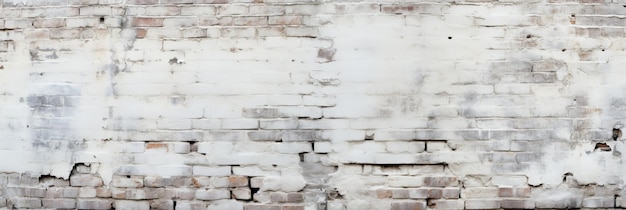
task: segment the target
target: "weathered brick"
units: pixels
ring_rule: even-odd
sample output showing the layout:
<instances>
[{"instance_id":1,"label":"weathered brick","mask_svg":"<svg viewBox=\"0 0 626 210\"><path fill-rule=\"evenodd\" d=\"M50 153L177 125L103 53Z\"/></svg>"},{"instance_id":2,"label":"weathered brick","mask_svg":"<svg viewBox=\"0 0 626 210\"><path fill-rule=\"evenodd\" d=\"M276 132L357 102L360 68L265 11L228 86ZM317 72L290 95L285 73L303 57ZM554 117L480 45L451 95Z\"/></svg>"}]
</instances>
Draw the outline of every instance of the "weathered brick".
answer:
<instances>
[{"instance_id":1,"label":"weathered brick","mask_svg":"<svg viewBox=\"0 0 626 210\"><path fill-rule=\"evenodd\" d=\"M535 208L535 204L532 200L520 199L504 199L500 201L500 204L501 208L510 209L533 209Z\"/></svg>"},{"instance_id":2,"label":"weathered brick","mask_svg":"<svg viewBox=\"0 0 626 210\"><path fill-rule=\"evenodd\" d=\"M87 187L82 187L80 188L79 189L78 196L81 198L95 198L97 194L97 190L95 188Z\"/></svg>"},{"instance_id":3,"label":"weathered brick","mask_svg":"<svg viewBox=\"0 0 626 210\"><path fill-rule=\"evenodd\" d=\"M140 17L136 17L132 19L132 21L131 25L135 27L161 27L163 26L164 18L154 18Z\"/></svg>"},{"instance_id":4,"label":"weathered brick","mask_svg":"<svg viewBox=\"0 0 626 210\"><path fill-rule=\"evenodd\" d=\"M427 209L426 202L424 201L405 201L401 202L393 202L391 205L391 210L422 210Z\"/></svg>"},{"instance_id":5,"label":"weathered brick","mask_svg":"<svg viewBox=\"0 0 626 210\"><path fill-rule=\"evenodd\" d=\"M301 25L302 23L302 16L270 16L268 20L268 24L271 25Z\"/></svg>"},{"instance_id":6,"label":"weathered brick","mask_svg":"<svg viewBox=\"0 0 626 210\"><path fill-rule=\"evenodd\" d=\"M227 178L229 183L229 186L232 187L243 187L248 186L248 177L238 176L231 176Z\"/></svg>"},{"instance_id":7,"label":"weathered brick","mask_svg":"<svg viewBox=\"0 0 626 210\"><path fill-rule=\"evenodd\" d=\"M448 199L455 199L460 197L460 189L458 188L446 188L442 189L442 197Z\"/></svg>"},{"instance_id":8,"label":"weathered brick","mask_svg":"<svg viewBox=\"0 0 626 210\"><path fill-rule=\"evenodd\" d=\"M267 25L268 20L267 17L235 17L233 20L233 25L238 26L262 26Z\"/></svg>"},{"instance_id":9,"label":"weathered brick","mask_svg":"<svg viewBox=\"0 0 626 210\"><path fill-rule=\"evenodd\" d=\"M128 4L139 5L146 5L159 4L159 0L128 0L127 2Z\"/></svg>"},{"instance_id":10,"label":"weathered brick","mask_svg":"<svg viewBox=\"0 0 626 210\"><path fill-rule=\"evenodd\" d=\"M174 209L174 204L173 200L153 200L151 201L150 202L150 209L171 210L172 209Z\"/></svg>"},{"instance_id":11,"label":"weathered brick","mask_svg":"<svg viewBox=\"0 0 626 210\"><path fill-rule=\"evenodd\" d=\"M73 199L42 199L42 203L44 208L66 209L71 209L76 208L76 201Z\"/></svg>"},{"instance_id":12,"label":"weathered brick","mask_svg":"<svg viewBox=\"0 0 626 210\"><path fill-rule=\"evenodd\" d=\"M139 189L126 189L125 196L126 199L136 200L155 199L160 198L164 193L164 188L141 188Z\"/></svg>"},{"instance_id":13,"label":"weathered brick","mask_svg":"<svg viewBox=\"0 0 626 210\"><path fill-rule=\"evenodd\" d=\"M94 5L98 4L99 0L69 0L69 5Z\"/></svg>"},{"instance_id":14,"label":"weathered brick","mask_svg":"<svg viewBox=\"0 0 626 210\"><path fill-rule=\"evenodd\" d=\"M147 6L145 15L150 16L175 16L180 14L180 7L172 6L161 6L159 7L148 7Z\"/></svg>"},{"instance_id":15,"label":"weathered brick","mask_svg":"<svg viewBox=\"0 0 626 210\"><path fill-rule=\"evenodd\" d=\"M162 196L162 198L169 198L179 200L192 200L196 197L195 196L197 190L193 189L183 188L177 188L173 189L167 189L165 192L165 196Z\"/></svg>"},{"instance_id":16,"label":"weathered brick","mask_svg":"<svg viewBox=\"0 0 626 210\"><path fill-rule=\"evenodd\" d=\"M415 198L419 199L432 198L439 199L437 198L442 198L443 194L443 190L440 188L417 188L415 189L409 189L408 192L408 198Z\"/></svg>"},{"instance_id":17,"label":"weathered brick","mask_svg":"<svg viewBox=\"0 0 626 210\"><path fill-rule=\"evenodd\" d=\"M393 189L392 192L392 198L397 199L405 199L409 198L409 190L405 189Z\"/></svg>"},{"instance_id":18,"label":"weathered brick","mask_svg":"<svg viewBox=\"0 0 626 210\"><path fill-rule=\"evenodd\" d=\"M462 190L461 195L462 197L467 198L482 198L497 197L499 192L499 188L489 187L474 187L472 188L466 188Z\"/></svg>"},{"instance_id":19,"label":"weathered brick","mask_svg":"<svg viewBox=\"0 0 626 210\"><path fill-rule=\"evenodd\" d=\"M202 189L196 191L195 198L199 200L211 200L228 199L232 196L230 190L224 189L214 189L208 190Z\"/></svg>"},{"instance_id":20,"label":"weathered brick","mask_svg":"<svg viewBox=\"0 0 626 210\"><path fill-rule=\"evenodd\" d=\"M182 37L187 38L203 38L207 36L207 29L197 28L190 28L186 29L182 29L181 31L182 33Z\"/></svg>"},{"instance_id":21,"label":"weathered brick","mask_svg":"<svg viewBox=\"0 0 626 210\"><path fill-rule=\"evenodd\" d=\"M283 6L263 5L250 5L249 8L249 14L252 15L281 15L285 13L285 7Z\"/></svg>"},{"instance_id":22,"label":"weathered brick","mask_svg":"<svg viewBox=\"0 0 626 210\"><path fill-rule=\"evenodd\" d=\"M287 200L287 193L281 192L272 192L269 194L270 200L271 202L278 203L286 202Z\"/></svg>"},{"instance_id":23,"label":"weathered brick","mask_svg":"<svg viewBox=\"0 0 626 210\"><path fill-rule=\"evenodd\" d=\"M465 209L465 204L464 200L431 200L431 204L430 202L429 205L432 204L432 206L430 207L437 209L451 209L449 210L458 209Z\"/></svg>"},{"instance_id":24,"label":"weathered brick","mask_svg":"<svg viewBox=\"0 0 626 210\"><path fill-rule=\"evenodd\" d=\"M498 191L498 196L501 197L513 197L514 195L513 188L509 188L507 187L505 188L499 188Z\"/></svg>"},{"instance_id":25,"label":"weathered brick","mask_svg":"<svg viewBox=\"0 0 626 210\"><path fill-rule=\"evenodd\" d=\"M59 187L49 187L46 191L46 198L59 198L63 197L63 188Z\"/></svg>"},{"instance_id":26,"label":"weathered brick","mask_svg":"<svg viewBox=\"0 0 626 210\"><path fill-rule=\"evenodd\" d=\"M250 188L235 188L233 189L232 190L232 198L239 200L250 200L252 197Z\"/></svg>"},{"instance_id":27,"label":"weathered brick","mask_svg":"<svg viewBox=\"0 0 626 210\"><path fill-rule=\"evenodd\" d=\"M185 7L181 7L180 12L181 16L214 16L216 12L216 8L212 6L207 6L193 5L195 6Z\"/></svg>"},{"instance_id":28,"label":"weathered brick","mask_svg":"<svg viewBox=\"0 0 626 210\"><path fill-rule=\"evenodd\" d=\"M70 184L71 186L84 187L98 187L103 185L103 182L101 178L90 174L75 174L77 175L72 175L70 178Z\"/></svg>"},{"instance_id":29,"label":"weathered brick","mask_svg":"<svg viewBox=\"0 0 626 210\"><path fill-rule=\"evenodd\" d=\"M63 189L62 197L69 198L75 198L79 196L79 188L74 188L74 187L72 188L67 188Z\"/></svg>"},{"instance_id":30,"label":"weathered brick","mask_svg":"<svg viewBox=\"0 0 626 210\"><path fill-rule=\"evenodd\" d=\"M138 201L120 200L116 200L114 203L115 208L118 209L150 209L150 203L147 201Z\"/></svg>"},{"instance_id":31,"label":"weathered brick","mask_svg":"<svg viewBox=\"0 0 626 210\"><path fill-rule=\"evenodd\" d=\"M287 202L293 203L297 203L305 201L304 200L304 194L302 193L288 193L287 196Z\"/></svg>"},{"instance_id":32,"label":"weathered brick","mask_svg":"<svg viewBox=\"0 0 626 210\"><path fill-rule=\"evenodd\" d=\"M81 209L111 209L112 205L112 203L110 200L98 199L78 199L77 202L76 208Z\"/></svg>"},{"instance_id":33,"label":"weathered brick","mask_svg":"<svg viewBox=\"0 0 626 210\"><path fill-rule=\"evenodd\" d=\"M443 187L458 186L459 183L458 182L456 177L424 177L424 186L435 187Z\"/></svg>"},{"instance_id":34,"label":"weathered brick","mask_svg":"<svg viewBox=\"0 0 626 210\"><path fill-rule=\"evenodd\" d=\"M179 201L177 202L176 203L176 209L185 209L202 210L207 209L207 204L202 202L196 201Z\"/></svg>"},{"instance_id":35,"label":"weathered brick","mask_svg":"<svg viewBox=\"0 0 626 210\"><path fill-rule=\"evenodd\" d=\"M259 121L254 119L226 119L222 120L222 128L225 129L258 129L259 123Z\"/></svg>"},{"instance_id":36,"label":"weathered brick","mask_svg":"<svg viewBox=\"0 0 626 210\"><path fill-rule=\"evenodd\" d=\"M221 32L222 36L222 37L235 38L251 38L256 36L256 30L253 28L242 28L236 27L238 28L232 27L228 28L222 28Z\"/></svg>"},{"instance_id":37,"label":"weathered brick","mask_svg":"<svg viewBox=\"0 0 626 210\"><path fill-rule=\"evenodd\" d=\"M8 199L8 206L13 206L13 208L19 208L17 209L28 208L41 208L42 206L42 202L40 199L34 198L12 197L14 198L12 198Z\"/></svg>"},{"instance_id":38,"label":"weathered brick","mask_svg":"<svg viewBox=\"0 0 626 210\"><path fill-rule=\"evenodd\" d=\"M311 141L322 140L322 137L320 132L316 131L286 131L288 132L284 132L282 136L282 140L288 142L307 141Z\"/></svg>"},{"instance_id":39,"label":"weathered brick","mask_svg":"<svg viewBox=\"0 0 626 210\"><path fill-rule=\"evenodd\" d=\"M65 27L68 28L79 28L94 27L100 24L99 18L69 18L65 19Z\"/></svg>"},{"instance_id":40,"label":"weathered brick","mask_svg":"<svg viewBox=\"0 0 626 210\"><path fill-rule=\"evenodd\" d=\"M33 26L37 28L57 28L64 27L65 25L65 19L59 18L55 18L51 19L35 19L33 22Z\"/></svg>"},{"instance_id":41,"label":"weathered brick","mask_svg":"<svg viewBox=\"0 0 626 210\"><path fill-rule=\"evenodd\" d=\"M380 189L376 190L376 192L377 198L382 199L387 198L391 198L392 196L392 190L388 189Z\"/></svg>"},{"instance_id":42,"label":"weathered brick","mask_svg":"<svg viewBox=\"0 0 626 210\"><path fill-rule=\"evenodd\" d=\"M101 198L110 198L112 197L112 193L110 189L107 187L99 187L97 188L96 189L96 197Z\"/></svg>"},{"instance_id":43,"label":"weathered brick","mask_svg":"<svg viewBox=\"0 0 626 210\"><path fill-rule=\"evenodd\" d=\"M41 198L46 196L46 189L30 187L9 187L5 188L5 196L9 196L11 197L15 196L32 197L36 197Z\"/></svg>"},{"instance_id":44,"label":"weathered brick","mask_svg":"<svg viewBox=\"0 0 626 210\"><path fill-rule=\"evenodd\" d=\"M589 198L584 198L582 202L582 207L589 208L609 208L614 207L615 201L614 197L587 197Z\"/></svg>"},{"instance_id":45,"label":"weathered brick","mask_svg":"<svg viewBox=\"0 0 626 210\"><path fill-rule=\"evenodd\" d=\"M199 25L202 26L229 26L233 25L233 17L201 17L203 18L199 18Z\"/></svg>"},{"instance_id":46,"label":"weathered brick","mask_svg":"<svg viewBox=\"0 0 626 210\"><path fill-rule=\"evenodd\" d=\"M234 15L242 15L247 14L249 10L248 6L244 5L222 5L224 6L219 6L217 11L217 15L221 16Z\"/></svg>"},{"instance_id":47,"label":"weathered brick","mask_svg":"<svg viewBox=\"0 0 626 210\"><path fill-rule=\"evenodd\" d=\"M162 23L164 27L193 27L198 25L198 19L196 18L165 18Z\"/></svg>"},{"instance_id":48,"label":"weathered brick","mask_svg":"<svg viewBox=\"0 0 626 210\"><path fill-rule=\"evenodd\" d=\"M81 7L79 10L79 14L83 16L98 16L103 15L101 16L111 15L112 13L112 8L108 6L89 6L85 7Z\"/></svg>"},{"instance_id":49,"label":"weathered brick","mask_svg":"<svg viewBox=\"0 0 626 210\"><path fill-rule=\"evenodd\" d=\"M243 207L244 210L280 210L282 209L281 206L277 205L259 204L245 204Z\"/></svg>"},{"instance_id":50,"label":"weathered brick","mask_svg":"<svg viewBox=\"0 0 626 210\"><path fill-rule=\"evenodd\" d=\"M468 209L498 209L501 207L500 204L500 200L494 199L486 199L474 200L470 199L465 201L465 208Z\"/></svg>"},{"instance_id":51,"label":"weathered brick","mask_svg":"<svg viewBox=\"0 0 626 210\"><path fill-rule=\"evenodd\" d=\"M33 26L33 22L32 20L24 19L6 19L8 20L4 20L4 28L9 29L14 29L29 28Z\"/></svg>"},{"instance_id":52,"label":"weathered brick","mask_svg":"<svg viewBox=\"0 0 626 210\"><path fill-rule=\"evenodd\" d=\"M217 166L213 167L203 166L193 166L193 174L196 176L230 176L231 174L231 167L229 166Z\"/></svg>"},{"instance_id":53,"label":"weathered brick","mask_svg":"<svg viewBox=\"0 0 626 210\"><path fill-rule=\"evenodd\" d=\"M227 0L196 0L196 3L203 4L225 4L230 2Z\"/></svg>"},{"instance_id":54,"label":"weathered brick","mask_svg":"<svg viewBox=\"0 0 626 210\"><path fill-rule=\"evenodd\" d=\"M131 177L129 178L121 176L114 176L110 184L113 187L132 188L138 188L143 187L144 182L143 178L137 177Z\"/></svg>"}]
</instances>

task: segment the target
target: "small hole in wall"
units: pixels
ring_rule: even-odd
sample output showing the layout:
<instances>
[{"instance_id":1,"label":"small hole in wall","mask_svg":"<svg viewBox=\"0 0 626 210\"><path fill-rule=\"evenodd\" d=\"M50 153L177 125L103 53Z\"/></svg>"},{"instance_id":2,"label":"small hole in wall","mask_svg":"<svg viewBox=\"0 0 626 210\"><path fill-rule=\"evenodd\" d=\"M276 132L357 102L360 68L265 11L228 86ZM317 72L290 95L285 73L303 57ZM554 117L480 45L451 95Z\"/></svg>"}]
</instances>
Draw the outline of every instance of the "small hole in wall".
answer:
<instances>
[{"instance_id":1,"label":"small hole in wall","mask_svg":"<svg viewBox=\"0 0 626 210\"><path fill-rule=\"evenodd\" d=\"M532 38L532 34L531 36L530 34L525 37L527 38Z\"/></svg>"},{"instance_id":2,"label":"small hole in wall","mask_svg":"<svg viewBox=\"0 0 626 210\"><path fill-rule=\"evenodd\" d=\"M305 157L305 153L299 153L299 156L300 162L304 162L305 158L304 155Z\"/></svg>"},{"instance_id":3,"label":"small hole in wall","mask_svg":"<svg viewBox=\"0 0 626 210\"><path fill-rule=\"evenodd\" d=\"M612 138L613 140L617 140L621 138L622 136L622 132L621 130L617 128L613 128L612 131Z\"/></svg>"},{"instance_id":4,"label":"small hole in wall","mask_svg":"<svg viewBox=\"0 0 626 210\"><path fill-rule=\"evenodd\" d=\"M604 49L600 50L603 52L606 50Z\"/></svg>"},{"instance_id":5,"label":"small hole in wall","mask_svg":"<svg viewBox=\"0 0 626 210\"><path fill-rule=\"evenodd\" d=\"M571 14L571 17L576 17L576 15L575 14Z\"/></svg>"},{"instance_id":6,"label":"small hole in wall","mask_svg":"<svg viewBox=\"0 0 626 210\"><path fill-rule=\"evenodd\" d=\"M564 52L567 50L565 49L560 50L563 52Z\"/></svg>"},{"instance_id":7,"label":"small hole in wall","mask_svg":"<svg viewBox=\"0 0 626 210\"><path fill-rule=\"evenodd\" d=\"M99 21L101 24L104 23L105 19L104 17L101 17L100 16Z\"/></svg>"},{"instance_id":8,"label":"small hole in wall","mask_svg":"<svg viewBox=\"0 0 626 210\"><path fill-rule=\"evenodd\" d=\"M573 176L573 173L569 172L568 172L564 174L563 177L563 182L567 181L567 179L569 176Z\"/></svg>"},{"instance_id":9,"label":"small hole in wall","mask_svg":"<svg viewBox=\"0 0 626 210\"><path fill-rule=\"evenodd\" d=\"M449 40L453 38L452 37L448 37Z\"/></svg>"},{"instance_id":10,"label":"small hole in wall","mask_svg":"<svg viewBox=\"0 0 626 210\"><path fill-rule=\"evenodd\" d=\"M595 146L594 150L598 150L599 149L601 151L611 151L611 150L610 146L605 143L597 143Z\"/></svg>"}]
</instances>

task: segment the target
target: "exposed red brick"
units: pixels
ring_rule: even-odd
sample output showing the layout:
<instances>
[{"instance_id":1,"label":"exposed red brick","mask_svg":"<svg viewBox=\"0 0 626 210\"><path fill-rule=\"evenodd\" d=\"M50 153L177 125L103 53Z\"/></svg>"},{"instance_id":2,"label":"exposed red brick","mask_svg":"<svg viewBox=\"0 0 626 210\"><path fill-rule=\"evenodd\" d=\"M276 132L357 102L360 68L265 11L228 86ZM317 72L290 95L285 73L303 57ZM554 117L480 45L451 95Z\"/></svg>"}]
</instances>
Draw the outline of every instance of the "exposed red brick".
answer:
<instances>
[{"instance_id":1,"label":"exposed red brick","mask_svg":"<svg viewBox=\"0 0 626 210\"><path fill-rule=\"evenodd\" d=\"M167 144L161 143L157 143L151 142L146 144L146 149L158 149L163 148L167 149Z\"/></svg>"},{"instance_id":2,"label":"exposed red brick","mask_svg":"<svg viewBox=\"0 0 626 210\"><path fill-rule=\"evenodd\" d=\"M424 201L405 201L401 202L396 202L392 203L391 210L423 210L427 209L426 202Z\"/></svg>"},{"instance_id":3,"label":"exposed red brick","mask_svg":"<svg viewBox=\"0 0 626 210\"><path fill-rule=\"evenodd\" d=\"M162 27L163 25L164 18L154 18L138 17L134 17L132 21L132 26L135 27Z\"/></svg>"},{"instance_id":4,"label":"exposed red brick","mask_svg":"<svg viewBox=\"0 0 626 210\"><path fill-rule=\"evenodd\" d=\"M283 205L282 210L303 210L305 209L304 206L284 206Z\"/></svg>"},{"instance_id":5,"label":"exposed red brick","mask_svg":"<svg viewBox=\"0 0 626 210\"><path fill-rule=\"evenodd\" d=\"M513 188L505 187L503 188L499 188L498 191L498 196L501 197L513 197Z\"/></svg>"},{"instance_id":6,"label":"exposed red brick","mask_svg":"<svg viewBox=\"0 0 626 210\"><path fill-rule=\"evenodd\" d=\"M382 199L387 198L391 198L392 196L392 191L387 189L379 189L376 191L377 197L377 198Z\"/></svg>"},{"instance_id":7,"label":"exposed red brick","mask_svg":"<svg viewBox=\"0 0 626 210\"><path fill-rule=\"evenodd\" d=\"M248 186L248 177L238 176L230 176L232 177L228 177L229 185L231 187L239 187Z\"/></svg>"},{"instance_id":8,"label":"exposed red brick","mask_svg":"<svg viewBox=\"0 0 626 210\"><path fill-rule=\"evenodd\" d=\"M102 187L98 187L97 189L96 187L96 197L104 198L108 198L112 197L112 193L110 189Z\"/></svg>"},{"instance_id":9,"label":"exposed red brick","mask_svg":"<svg viewBox=\"0 0 626 210\"><path fill-rule=\"evenodd\" d=\"M288 193L287 196L287 202L293 202L291 203L298 202L303 202L304 200L304 194L302 193Z\"/></svg>"}]
</instances>

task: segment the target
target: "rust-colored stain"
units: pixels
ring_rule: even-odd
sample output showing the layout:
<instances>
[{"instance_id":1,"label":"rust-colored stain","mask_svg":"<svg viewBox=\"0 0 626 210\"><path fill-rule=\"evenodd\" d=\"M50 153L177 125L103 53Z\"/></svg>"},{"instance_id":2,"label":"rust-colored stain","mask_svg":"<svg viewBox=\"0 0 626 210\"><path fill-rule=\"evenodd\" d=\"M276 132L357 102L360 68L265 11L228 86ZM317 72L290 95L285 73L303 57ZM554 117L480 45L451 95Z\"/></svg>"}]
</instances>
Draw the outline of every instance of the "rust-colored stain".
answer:
<instances>
[{"instance_id":1,"label":"rust-colored stain","mask_svg":"<svg viewBox=\"0 0 626 210\"><path fill-rule=\"evenodd\" d=\"M146 29L136 29L136 38L142 39L140 38L145 38L145 37L147 33Z\"/></svg>"},{"instance_id":2,"label":"rust-colored stain","mask_svg":"<svg viewBox=\"0 0 626 210\"><path fill-rule=\"evenodd\" d=\"M167 149L167 145L163 143L147 143L146 145L146 149L158 149L163 148Z\"/></svg>"},{"instance_id":3,"label":"rust-colored stain","mask_svg":"<svg viewBox=\"0 0 626 210\"><path fill-rule=\"evenodd\" d=\"M231 187L246 186L247 186L248 182L248 179L246 177L234 176L230 176L232 177L228 177L229 184Z\"/></svg>"},{"instance_id":4,"label":"rust-colored stain","mask_svg":"<svg viewBox=\"0 0 626 210\"><path fill-rule=\"evenodd\" d=\"M195 187L199 187L202 185L194 178L196 177L192 177L191 180L192 182Z\"/></svg>"}]
</instances>

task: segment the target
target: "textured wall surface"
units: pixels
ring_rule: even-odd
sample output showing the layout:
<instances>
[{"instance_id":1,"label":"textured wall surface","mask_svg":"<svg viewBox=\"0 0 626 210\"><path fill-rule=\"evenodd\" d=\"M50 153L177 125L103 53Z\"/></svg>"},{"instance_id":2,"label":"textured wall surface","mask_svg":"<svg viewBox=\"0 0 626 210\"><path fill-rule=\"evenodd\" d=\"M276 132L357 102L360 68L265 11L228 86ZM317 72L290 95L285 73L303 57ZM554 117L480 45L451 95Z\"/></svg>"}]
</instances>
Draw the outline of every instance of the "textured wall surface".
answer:
<instances>
[{"instance_id":1,"label":"textured wall surface","mask_svg":"<svg viewBox=\"0 0 626 210\"><path fill-rule=\"evenodd\" d=\"M385 209L613 208L626 206L626 148L620 136L612 140L612 129L626 121L626 37L626 0L2 0L0 14L0 208L304 210Z\"/></svg>"}]
</instances>

